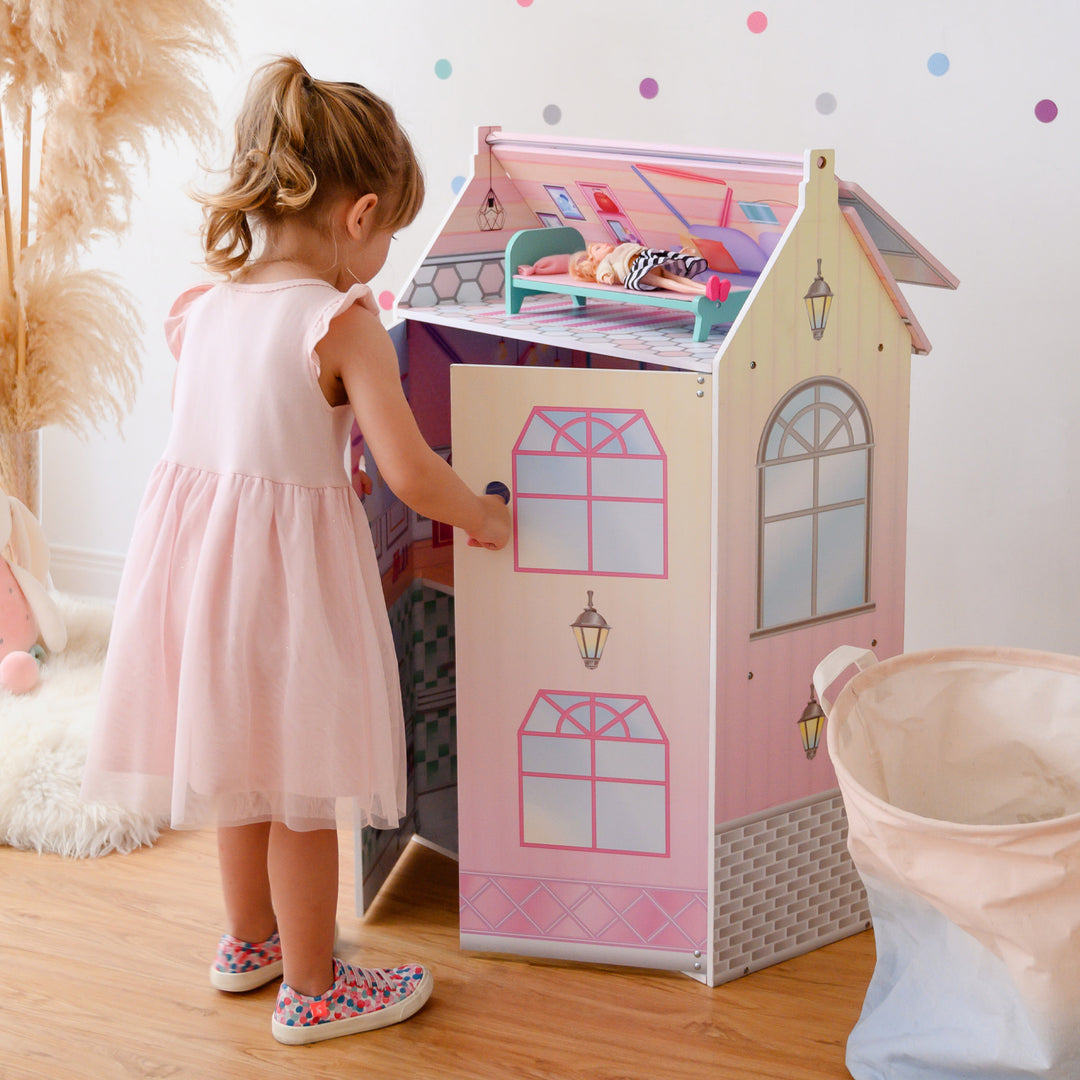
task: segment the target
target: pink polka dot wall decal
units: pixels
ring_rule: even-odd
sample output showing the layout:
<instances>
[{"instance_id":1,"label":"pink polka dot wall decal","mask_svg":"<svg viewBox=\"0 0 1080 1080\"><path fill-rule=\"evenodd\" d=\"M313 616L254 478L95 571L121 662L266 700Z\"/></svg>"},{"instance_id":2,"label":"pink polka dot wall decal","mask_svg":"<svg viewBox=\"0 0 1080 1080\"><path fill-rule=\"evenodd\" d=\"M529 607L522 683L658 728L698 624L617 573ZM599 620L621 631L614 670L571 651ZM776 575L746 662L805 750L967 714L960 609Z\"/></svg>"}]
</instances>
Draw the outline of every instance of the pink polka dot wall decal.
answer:
<instances>
[{"instance_id":1,"label":"pink polka dot wall decal","mask_svg":"<svg viewBox=\"0 0 1080 1080\"><path fill-rule=\"evenodd\" d=\"M524 7L528 7L532 5L533 0L517 0L518 6Z\"/></svg>"},{"instance_id":2,"label":"pink polka dot wall decal","mask_svg":"<svg viewBox=\"0 0 1080 1080\"><path fill-rule=\"evenodd\" d=\"M380 308L388 311L392 309L394 304L395 298L394 293L388 290L384 290L379 294L378 301Z\"/></svg>"},{"instance_id":3,"label":"pink polka dot wall decal","mask_svg":"<svg viewBox=\"0 0 1080 1080\"><path fill-rule=\"evenodd\" d=\"M768 24L768 19L764 12L760 11L754 11L747 17L747 26L751 33L758 34L764 32Z\"/></svg>"},{"instance_id":4,"label":"pink polka dot wall decal","mask_svg":"<svg viewBox=\"0 0 1080 1080\"><path fill-rule=\"evenodd\" d=\"M1056 117L1058 113L1058 108L1055 102L1049 99L1043 99L1036 104L1034 112L1037 119L1043 123L1048 123L1053 121Z\"/></svg>"},{"instance_id":5,"label":"pink polka dot wall decal","mask_svg":"<svg viewBox=\"0 0 1080 1080\"><path fill-rule=\"evenodd\" d=\"M656 97L659 89L657 81L651 77L647 77L640 82L639 87L639 91L642 97L648 99L652 99Z\"/></svg>"}]
</instances>

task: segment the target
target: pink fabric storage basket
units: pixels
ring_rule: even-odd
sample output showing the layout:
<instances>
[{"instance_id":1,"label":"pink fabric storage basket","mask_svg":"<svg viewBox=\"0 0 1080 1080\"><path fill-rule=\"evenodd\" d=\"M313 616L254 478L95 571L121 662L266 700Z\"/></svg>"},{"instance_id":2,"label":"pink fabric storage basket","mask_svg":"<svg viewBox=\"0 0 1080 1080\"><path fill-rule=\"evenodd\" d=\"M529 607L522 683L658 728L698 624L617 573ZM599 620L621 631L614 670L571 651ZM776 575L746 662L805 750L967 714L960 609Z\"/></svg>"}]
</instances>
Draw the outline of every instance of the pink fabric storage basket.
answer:
<instances>
[{"instance_id":1,"label":"pink fabric storage basket","mask_svg":"<svg viewBox=\"0 0 1080 1080\"><path fill-rule=\"evenodd\" d=\"M822 660L814 675L815 689L828 719L827 744L844 799L849 825L849 849L867 888L875 930L877 962L860 1017L847 1043L847 1067L856 1080L967 1080L972 1078L1070 1080L1080 1077L1080 658L1019 650L959 649L903 655L880 663L866 650L844 646ZM859 668L831 705L823 694L852 664Z\"/></svg>"}]
</instances>

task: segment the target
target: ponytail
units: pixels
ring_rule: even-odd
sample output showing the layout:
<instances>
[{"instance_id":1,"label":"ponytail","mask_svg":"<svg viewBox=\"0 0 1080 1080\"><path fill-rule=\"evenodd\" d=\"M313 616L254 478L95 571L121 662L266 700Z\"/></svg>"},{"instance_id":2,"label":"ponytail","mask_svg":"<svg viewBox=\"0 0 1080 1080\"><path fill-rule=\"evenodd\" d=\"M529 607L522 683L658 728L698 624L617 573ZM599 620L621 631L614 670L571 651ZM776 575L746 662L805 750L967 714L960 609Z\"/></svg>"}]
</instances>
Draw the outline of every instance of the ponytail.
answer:
<instances>
[{"instance_id":1,"label":"ponytail","mask_svg":"<svg viewBox=\"0 0 1080 1080\"><path fill-rule=\"evenodd\" d=\"M216 194L196 194L204 209L203 245L209 269L230 274L242 268L253 252L251 221L268 228L286 216L318 212L326 199L343 192L358 197L370 192L379 196L380 220L385 227L400 228L415 219L424 198L423 177L407 135L401 130L390 106L359 84L314 81L297 58L286 55L263 66L254 75L235 127L235 148L224 189Z\"/></svg>"}]
</instances>

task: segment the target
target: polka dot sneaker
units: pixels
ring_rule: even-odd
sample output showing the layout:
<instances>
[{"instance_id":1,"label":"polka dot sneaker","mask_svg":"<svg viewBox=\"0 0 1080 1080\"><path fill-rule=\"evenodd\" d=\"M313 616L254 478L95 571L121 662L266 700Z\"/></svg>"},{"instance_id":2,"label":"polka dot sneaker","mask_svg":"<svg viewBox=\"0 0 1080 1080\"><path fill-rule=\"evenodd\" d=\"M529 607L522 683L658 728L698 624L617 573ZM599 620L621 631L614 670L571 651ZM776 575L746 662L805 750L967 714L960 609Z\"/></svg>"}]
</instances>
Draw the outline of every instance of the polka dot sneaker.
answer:
<instances>
[{"instance_id":1,"label":"polka dot sneaker","mask_svg":"<svg viewBox=\"0 0 1080 1080\"><path fill-rule=\"evenodd\" d=\"M242 992L260 987L280 976L283 969L281 944L277 931L268 940L258 943L247 943L225 933L220 939L215 960L210 969L210 982L217 989L229 992Z\"/></svg>"},{"instance_id":2,"label":"polka dot sneaker","mask_svg":"<svg viewBox=\"0 0 1080 1080\"><path fill-rule=\"evenodd\" d=\"M377 1029L403 1021L418 1011L429 998L433 987L433 975L417 964L388 969L363 969L334 959L335 982L333 987L322 995L310 997L297 993L284 983L280 989L272 1023L273 1036L279 1041L288 1044L304 1044Z\"/></svg>"}]
</instances>

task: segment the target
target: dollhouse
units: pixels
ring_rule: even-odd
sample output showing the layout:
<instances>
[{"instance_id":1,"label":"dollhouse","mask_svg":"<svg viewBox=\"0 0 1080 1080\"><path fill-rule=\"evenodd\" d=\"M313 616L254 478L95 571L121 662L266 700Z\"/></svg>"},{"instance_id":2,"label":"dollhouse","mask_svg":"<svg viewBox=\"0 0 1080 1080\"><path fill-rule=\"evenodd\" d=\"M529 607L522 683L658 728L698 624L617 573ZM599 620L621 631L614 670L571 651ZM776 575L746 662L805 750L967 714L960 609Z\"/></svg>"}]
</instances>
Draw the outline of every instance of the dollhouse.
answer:
<instances>
[{"instance_id":1,"label":"dollhouse","mask_svg":"<svg viewBox=\"0 0 1080 1080\"><path fill-rule=\"evenodd\" d=\"M495 480L507 484L514 521L513 544L495 554L449 543L440 524L413 521L378 484L369 505L405 669L416 811L401 834L366 835L361 848L368 897L412 832L459 854L462 947L680 970L715 985L867 927L866 896L847 854L844 812L808 681L817 662L839 644L860 644L885 657L902 651L910 358L931 348L897 282L956 288L958 280L857 185L837 178L831 149L792 157L515 135L481 128L472 173L398 301L396 336L407 393L425 435L476 490ZM724 299L702 301L518 274L519 266L596 242L695 251L725 283Z\"/></svg>"}]
</instances>

